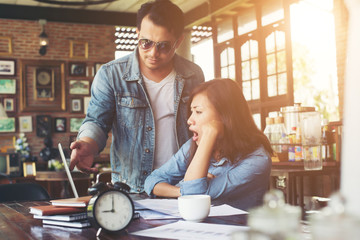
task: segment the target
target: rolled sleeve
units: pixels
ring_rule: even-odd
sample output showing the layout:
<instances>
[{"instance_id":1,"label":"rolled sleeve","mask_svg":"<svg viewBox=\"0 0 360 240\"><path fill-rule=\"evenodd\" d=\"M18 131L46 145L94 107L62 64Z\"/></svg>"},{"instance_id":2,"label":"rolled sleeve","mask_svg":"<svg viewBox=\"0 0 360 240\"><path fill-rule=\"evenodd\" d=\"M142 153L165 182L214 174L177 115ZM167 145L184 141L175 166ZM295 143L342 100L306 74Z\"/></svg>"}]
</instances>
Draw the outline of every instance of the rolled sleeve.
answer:
<instances>
[{"instance_id":1,"label":"rolled sleeve","mask_svg":"<svg viewBox=\"0 0 360 240\"><path fill-rule=\"evenodd\" d=\"M96 141L100 152L104 148L107 140L107 137L101 128L96 125L95 123L91 122L85 122L80 128L78 134L78 138L85 137L89 137L95 140Z\"/></svg>"},{"instance_id":2,"label":"rolled sleeve","mask_svg":"<svg viewBox=\"0 0 360 240\"><path fill-rule=\"evenodd\" d=\"M163 179L158 177L155 175L151 175L151 177L148 177L145 182L144 185L144 189L147 194L151 197L153 197L155 196L152 192L156 184L163 182L165 182L167 181Z\"/></svg>"},{"instance_id":3,"label":"rolled sleeve","mask_svg":"<svg viewBox=\"0 0 360 240\"><path fill-rule=\"evenodd\" d=\"M180 187L180 191L181 195L188 195L203 194L207 192L208 186L207 177L203 177L203 178L196 179L188 181L182 181L179 183Z\"/></svg>"}]
</instances>

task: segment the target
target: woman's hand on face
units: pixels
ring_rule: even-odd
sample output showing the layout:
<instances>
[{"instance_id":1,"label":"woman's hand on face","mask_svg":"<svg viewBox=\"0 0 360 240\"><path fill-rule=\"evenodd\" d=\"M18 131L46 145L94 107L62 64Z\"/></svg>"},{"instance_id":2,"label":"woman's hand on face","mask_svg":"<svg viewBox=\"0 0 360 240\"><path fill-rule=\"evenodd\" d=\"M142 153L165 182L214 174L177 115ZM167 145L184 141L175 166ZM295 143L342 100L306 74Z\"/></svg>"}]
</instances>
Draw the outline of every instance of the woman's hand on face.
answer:
<instances>
[{"instance_id":1,"label":"woman's hand on face","mask_svg":"<svg viewBox=\"0 0 360 240\"><path fill-rule=\"evenodd\" d=\"M216 138L221 138L223 136L224 132L224 127L223 123L217 120L212 120L202 126L202 130L203 134L210 133L215 134Z\"/></svg>"}]
</instances>

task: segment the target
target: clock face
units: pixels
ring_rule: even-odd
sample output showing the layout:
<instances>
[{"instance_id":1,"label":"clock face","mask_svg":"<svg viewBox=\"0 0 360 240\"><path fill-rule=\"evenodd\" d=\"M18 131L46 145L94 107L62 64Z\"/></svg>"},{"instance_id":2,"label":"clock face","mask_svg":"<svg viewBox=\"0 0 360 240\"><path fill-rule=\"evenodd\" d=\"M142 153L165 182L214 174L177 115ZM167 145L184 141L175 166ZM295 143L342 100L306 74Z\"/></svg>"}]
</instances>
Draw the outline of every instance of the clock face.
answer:
<instances>
[{"instance_id":1,"label":"clock face","mask_svg":"<svg viewBox=\"0 0 360 240\"><path fill-rule=\"evenodd\" d=\"M40 71L37 75L37 82L41 85L48 85L50 83L51 79L50 73L46 71Z\"/></svg>"},{"instance_id":2,"label":"clock face","mask_svg":"<svg viewBox=\"0 0 360 240\"><path fill-rule=\"evenodd\" d=\"M110 231L119 231L127 227L133 217L134 209L131 199L127 195L120 191L114 190L109 191L105 192L98 197L94 204L93 213L95 219L98 224L104 229Z\"/></svg>"}]
</instances>

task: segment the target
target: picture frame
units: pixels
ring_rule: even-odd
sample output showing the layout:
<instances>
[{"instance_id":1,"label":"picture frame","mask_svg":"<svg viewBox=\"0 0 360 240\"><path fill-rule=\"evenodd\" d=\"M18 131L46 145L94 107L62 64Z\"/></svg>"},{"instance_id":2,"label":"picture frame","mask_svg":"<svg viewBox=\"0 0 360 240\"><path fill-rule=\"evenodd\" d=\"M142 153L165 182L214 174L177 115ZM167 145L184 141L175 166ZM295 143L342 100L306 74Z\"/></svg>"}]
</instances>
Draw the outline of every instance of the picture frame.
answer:
<instances>
[{"instance_id":1,"label":"picture frame","mask_svg":"<svg viewBox=\"0 0 360 240\"><path fill-rule=\"evenodd\" d=\"M54 70L50 68L39 67L38 69L37 67L34 73L34 90L35 88L34 95L34 99L40 101L53 101L55 96L54 81Z\"/></svg>"},{"instance_id":2,"label":"picture frame","mask_svg":"<svg viewBox=\"0 0 360 240\"><path fill-rule=\"evenodd\" d=\"M21 161L18 154L16 153L11 153L9 154L10 168L10 176L20 176L21 174Z\"/></svg>"},{"instance_id":3,"label":"picture frame","mask_svg":"<svg viewBox=\"0 0 360 240\"><path fill-rule=\"evenodd\" d=\"M23 173L24 177L32 176L36 176L36 163L34 162L23 162Z\"/></svg>"},{"instance_id":4,"label":"picture frame","mask_svg":"<svg viewBox=\"0 0 360 240\"><path fill-rule=\"evenodd\" d=\"M86 76L86 63L82 62L70 62L69 65L69 76L77 76L82 77Z\"/></svg>"},{"instance_id":5,"label":"picture frame","mask_svg":"<svg viewBox=\"0 0 360 240\"><path fill-rule=\"evenodd\" d=\"M66 132L66 118L54 118L54 131L58 133L65 132Z\"/></svg>"},{"instance_id":6,"label":"picture frame","mask_svg":"<svg viewBox=\"0 0 360 240\"><path fill-rule=\"evenodd\" d=\"M70 132L78 132L80 128L80 126L81 126L84 119L85 118L70 118Z\"/></svg>"},{"instance_id":7,"label":"picture frame","mask_svg":"<svg viewBox=\"0 0 360 240\"><path fill-rule=\"evenodd\" d=\"M12 59L0 59L0 76L15 76L16 74L16 60Z\"/></svg>"},{"instance_id":8,"label":"picture frame","mask_svg":"<svg viewBox=\"0 0 360 240\"><path fill-rule=\"evenodd\" d=\"M66 103L65 99L66 95L65 74L65 62L61 61L43 60L20 60L21 71L20 80L20 97L19 108L21 112L62 112L66 111ZM45 69L49 71L50 77L50 82L54 84L54 92L52 97L45 96L38 97L34 93L40 85L37 85L37 73L39 73L39 69ZM45 87L49 85L46 83ZM45 81L44 79L39 81Z\"/></svg>"},{"instance_id":9,"label":"picture frame","mask_svg":"<svg viewBox=\"0 0 360 240\"><path fill-rule=\"evenodd\" d=\"M0 79L0 94L16 94L16 79Z\"/></svg>"},{"instance_id":10,"label":"picture frame","mask_svg":"<svg viewBox=\"0 0 360 240\"><path fill-rule=\"evenodd\" d=\"M3 102L4 108L6 112L15 112L16 110L16 105L15 98L4 98Z\"/></svg>"},{"instance_id":11,"label":"picture frame","mask_svg":"<svg viewBox=\"0 0 360 240\"><path fill-rule=\"evenodd\" d=\"M71 100L71 112L81 112L82 110L82 99L80 98L74 98L72 99Z\"/></svg>"},{"instance_id":12,"label":"picture frame","mask_svg":"<svg viewBox=\"0 0 360 240\"><path fill-rule=\"evenodd\" d=\"M36 132L38 137L43 137L50 136L51 134L51 116L47 115L39 115L37 116L36 117Z\"/></svg>"},{"instance_id":13,"label":"picture frame","mask_svg":"<svg viewBox=\"0 0 360 240\"><path fill-rule=\"evenodd\" d=\"M83 98L84 106L83 110L84 108L84 114L87 114L87 111L91 98L90 96L86 96Z\"/></svg>"},{"instance_id":14,"label":"picture frame","mask_svg":"<svg viewBox=\"0 0 360 240\"><path fill-rule=\"evenodd\" d=\"M96 74L104 63L95 63L94 66L94 77Z\"/></svg>"},{"instance_id":15,"label":"picture frame","mask_svg":"<svg viewBox=\"0 0 360 240\"><path fill-rule=\"evenodd\" d=\"M32 120L32 116L20 116L19 119L19 131L22 132L32 132L33 130Z\"/></svg>"},{"instance_id":16,"label":"picture frame","mask_svg":"<svg viewBox=\"0 0 360 240\"><path fill-rule=\"evenodd\" d=\"M70 40L70 49L69 54L70 52L70 58L83 59L87 59L88 57L88 42L84 41L82 41Z\"/></svg>"},{"instance_id":17,"label":"picture frame","mask_svg":"<svg viewBox=\"0 0 360 240\"><path fill-rule=\"evenodd\" d=\"M0 153L8 153L15 152L14 140L17 139L12 134L10 135L0 134Z\"/></svg>"},{"instance_id":18,"label":"picture frame","mask_svg":"<svg viewBox=\"0 0 360 240\"><path fill-rule=\"evenodd\" d=\"M9 118L1 119L0 120L0 133L10 132L14 132L16 131L15 122L15 117L7 117Z\"/></svg>"},{"instance_id":19,"label":"picture frame","mask_svg":"<svg viewBox=\"0 0 360 240\"><path fill-rule=\"evenodd\" d=\"M0 173L8 175L10 175L10 156L11 155L7 154L0 153Z\"/></svg>"},{"instance_id":20,"label":"picture frame","mask_svg":"<svg viewBox=\"0 0 360 240\"><path fill-rule=\"evenodd\" d=\"M5 49L5 51L0 51L0 55L12 55L12 38L9 36L0 36L0 49Z\"/></svg>"},{"instance_id":21,"label":"picture frame","mask_svg":"<svg viewBox=\"0 0 360 240\"><path fill-rule=\"evenodd\" d=\"M86 80L69 80L69 93L75 95L89 95L90 93L90 81Z\"/></svg>"}]
</instances>

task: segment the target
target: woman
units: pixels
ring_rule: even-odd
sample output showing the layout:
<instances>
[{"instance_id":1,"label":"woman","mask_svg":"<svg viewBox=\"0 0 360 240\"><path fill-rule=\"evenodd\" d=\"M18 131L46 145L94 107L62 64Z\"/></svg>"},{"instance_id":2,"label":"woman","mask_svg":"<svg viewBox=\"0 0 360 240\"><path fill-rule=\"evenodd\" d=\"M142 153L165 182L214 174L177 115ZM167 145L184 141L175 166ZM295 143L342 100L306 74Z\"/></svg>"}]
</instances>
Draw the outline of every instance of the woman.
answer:
<instances>
[{"instance_id":1,"label":"woman","mask_svg":"<svg viewBox=\"0 0 360 240\"><path fill-rule=\"evenodd\" d=\"M269 142L265 135L258 129L253 119L246 101L238 84L230 79L216 79L201 84L192 92L190 109L191 114L188 120L189 130L194 134L168 162L158 169L153 171L145 182L145 191L150 195L166 197L177 197L182 195L207 194L211 196L213 204L228 204L246 210L262 203L262 197L268 188L270 175L272 150Z\"/></svg>"}]
</instances>

